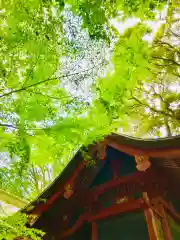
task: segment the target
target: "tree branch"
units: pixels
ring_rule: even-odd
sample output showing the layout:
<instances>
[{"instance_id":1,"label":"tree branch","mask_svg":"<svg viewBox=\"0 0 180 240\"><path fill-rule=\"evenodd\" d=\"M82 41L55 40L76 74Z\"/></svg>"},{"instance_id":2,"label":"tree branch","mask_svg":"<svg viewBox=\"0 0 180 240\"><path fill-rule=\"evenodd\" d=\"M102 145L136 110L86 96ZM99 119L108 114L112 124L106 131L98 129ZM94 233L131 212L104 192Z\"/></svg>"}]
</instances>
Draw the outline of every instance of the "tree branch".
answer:
<instances>
[{"instance_id":1,"label":"tree branch","mask_svg":"<svg viewBox=\"0 0 180 240\"><path fill-rule=\"evenodd\" d=\"M5 127L14 129L18 130L20 129L16 126L8 124L1 124L0 122L0 127ZM34 131L45 130L48 128L27 128L24 130L29 131Z\"/></svg>"},{"instance_id":2,"label":"tree branch","mask_svg":"<svg viewBox=\"0 0 180 240\"><path fill-rule=\"evenodd\" d=\"M131 99L135 100L137 102L141 105L146 107L150 109L150 110L159 114L161 114L165 116L167 116L172 118L175 116L172 116L172 115L165 112L161 110L157 110L157 109L152 107L147 104L142 102L138 99L136 97L132 96Z\"/></svg>"},{"instance_id":3,"label":"tree branch","mask_svg":"<svg viewBox=\"0 0 180 240\"><path fill-rule=\"evenodd\" d=\"M167 46L166 47L166 49L169 51L173 51L179 54L180 52L180 50L175 46L174 46L167 42L161 41L156 41L154 45L154 47L158 47L162 45L165 45L163 47Z\"/></svg>"},{"instance_id":4,"label":"tree branch","mask_svg":"<svg viewBox=\"0 0 180 240\"><path fill-rule=\"evenodd\" d=\"M156 45L161 45L165 45L173 49L175 49L175 47L169 43L168 42L160 41L156 41L154 46L156 47ZM157 46L157 47L158 47L159 46Z\"/></svg>"},{"instance_id":5,"label":"tree branch","mask_svg":"<svg viewBox=\"0 0 180 240\"><path fill-rule=\"evenodd\" d=\"M172 111L169 107L169 103L166 101L164 99L161 94L160 94L156 92L154 87L152 85L150 86L154 93L153 95L158 97L160 100L162 104L162 101L165 105L167 110L171 112L172 115L175 115L173 111L173 109Z\"/></svg>"},{"instance_id":6,"label":"tree branch","mask_svg":"<svg viewBox=\"0 0 180 240\"><path fill-rule=\"evenodd\" d=\"M71 97L68 96L65 96L60 98L48 95L44 94L40 92L36 92L31 90L27 90L30 92L35 94L40 95L44 97L46 97L57 100L67 99Z\"/></svg>"},{"instance_id":7,"label":"tree branch","mask_svg":"<svg viewBox=\"0 0 180 240\"><path fill-rule=\"evenodd\" d=\"M17 127L13 125L8 124L4 124L0 123L1 128L2 127L6 127L10 128L17 129Z\"/></svg>"},{"instance_id":8,"label":"tree branch","mask_svg":"<svg viewBox=\"0 0 180 240\"><path fill-rule=\"evenodd\" d=\"M171 130L169 125L167 117L165 116L164 118L166 130L167 132L167 136L170 137L172 136Z\"/></svg>"},{"instance_id":9,"label":"tree branch","mask_svg":"<svg viewBox=\"0 0 180 240\"><path fill-rule=\"evenodd\" d=\"M40 194L40 190L38 182L38 174L36 168L32 165L30 169L31 171L31 176L34 182L35 190L36 188L36 193Z\"/></svg>"},{"instance_id":10,"label":"tree branch","mask_svg":"<svg viewBox=\"0 0 180 240\"><path fill-rule=\"evenodd\" d=\"M176 64L174 65L180 66L180 63L176 62L175 60L163 58L164 57L157 57L153 56L152 58L161 60L173 63L170 65Z\"/></svg>"},{"instance_id":11,"label":"tree branch","mask_svg":"<svg viewBox=\"0 0 180 240\"><path fill-rule=\"evenodd\" d=\"M72 76L81 74L81 73L89 71L95 67L94 65L92 68L84 70L84 71L72 73L73 74L66 74L59 77L48 78L44 80L38 82L30 85L29 86L25 86L19 89L14 90L4 94L0 95L0 98L2 98L6 96L8 96L14 93L16 93L27 90L27 89L38 86L38 85L46 83L52 81L59 80L61 78L66 78Z\"/></svg>"},{"instance_id":12,"label":"tree branch","mask_svg":"<svg viewBox=\"0 0 180 240\"><path fill-rule=\"evenodd\" d=\"M180 38L180 35L176 33L174 33L170 28L170 31L175 37Z\"/></svg>"},{"instance_id":13,"label":"tree branch","mask_svg":"<svg viewBox=\"0 0 180 240\"><path fill-rule=\"evenodd\" d=\"M180 78L180 74L173 72L172 73L173 75L178 77L179 78Z\"/></svg>"}]
</instances>

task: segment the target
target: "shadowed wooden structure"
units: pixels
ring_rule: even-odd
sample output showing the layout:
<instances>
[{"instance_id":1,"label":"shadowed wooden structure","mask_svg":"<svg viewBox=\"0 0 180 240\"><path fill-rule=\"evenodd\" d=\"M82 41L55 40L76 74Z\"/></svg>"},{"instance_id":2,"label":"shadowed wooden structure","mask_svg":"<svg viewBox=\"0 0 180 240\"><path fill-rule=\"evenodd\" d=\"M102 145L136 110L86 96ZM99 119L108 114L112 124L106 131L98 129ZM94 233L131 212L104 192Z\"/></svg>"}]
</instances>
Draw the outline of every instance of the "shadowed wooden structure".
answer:
<instances>
[{"instance_id":1,"label":"shadowed wooden structure","mask_svg":"<svg viewBox=\"0 0 180 240\"><path fill-rule=\"evenodd\" d=\"M172 240L180 239L180 203L180 136L176 137L154 140L142 140L113 134L109 136L102 142L88 146L86 150L93 160L92 163L83 157L82 151L78 151L77 153L64 170L46 190L33 202L24 209L22 211L29 215L29 225L41 229L46 232L44 239L47 240L65 239L72 240L106 240L130 239L149 240L162 239Z\"/></svg>"}]
</instances>

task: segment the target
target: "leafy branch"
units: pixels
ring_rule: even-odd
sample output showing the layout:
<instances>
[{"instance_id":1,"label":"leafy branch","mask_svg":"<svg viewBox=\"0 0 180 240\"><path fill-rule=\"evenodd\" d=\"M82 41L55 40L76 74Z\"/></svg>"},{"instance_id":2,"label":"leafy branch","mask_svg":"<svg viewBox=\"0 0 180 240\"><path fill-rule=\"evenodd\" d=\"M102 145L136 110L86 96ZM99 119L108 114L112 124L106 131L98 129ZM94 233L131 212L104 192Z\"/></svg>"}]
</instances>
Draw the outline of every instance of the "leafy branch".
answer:
<instances>
[{"instance_id":1,"label":"leafy branch","mask_svg":"<svg viewBox=\"0 0 180 240\"><path fill-rule=\"evenodd\" d=\"M1 98L11 95L11 94L21 92L37 86L41 84L45 84L45 83L57 80L60 80L62 78L66 78L72 76L78 75L83 73L86 72L87 72L93 69L96 66L94 66L89 69L84 70L80 72L70 73L72 74L66 74L59 77L52 77L52 78L50 77L46 79L30 85L26 86L23 87L15 90L13 90L7 93L0 95L0 99Z\"/></svg>"},{"instance_id":2,"label":"leafy branch","mask_svg":"<svg viewBox=\"0 0 180 240\"><path fill-rule=\"evenodd\" d=\"M175 117L173 115L161 110L159 110L153 107L146 103L141 101L136 97L132 95L130 96L132 97L128 100L135 100L137 102L142 106L144 106L148 108L152 111L156 113L164 115L168 117L172 117L170 118Z\"/></svg>"},{"instance_id":3,"label":"leafy branch","mask_svg":"<svg viewBox=\"0 0 180 240\"><path fill-rule=\"evenodd\" d=\"M153 59L163 60L164 61L172 63L170 64L169 65L175 65L180 66L180 62L179 64L177 61L170 59L161 57L153 56ZM169 64L165 64L165 66L169 66L167 65ZM159 65L158 63L157 65Z\"/></svg>"}]
</instances>

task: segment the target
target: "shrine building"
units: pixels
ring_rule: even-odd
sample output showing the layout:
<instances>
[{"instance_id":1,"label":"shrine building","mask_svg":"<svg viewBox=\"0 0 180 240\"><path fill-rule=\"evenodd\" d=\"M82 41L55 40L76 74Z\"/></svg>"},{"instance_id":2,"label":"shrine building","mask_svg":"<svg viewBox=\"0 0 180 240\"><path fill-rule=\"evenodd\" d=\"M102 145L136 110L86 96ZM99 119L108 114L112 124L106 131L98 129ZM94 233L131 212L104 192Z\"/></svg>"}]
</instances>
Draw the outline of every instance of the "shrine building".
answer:
<instances>
[{"instance_id":1,"label":"shrine building","mask_svg":"<svg viewBox=\"0 0 180 240\"><path fill-rule=\"evenodd\" d=\"M21 211L26 212L29 216L29 226L43 230L46 233L43 240L148 240L180 240L180 136L176 137L153 140L143 140L114 134L105 138L103 142L91 145L84 149L79 150L63 171L45 191L33 202Z\"/></svg>"}]
</instances>

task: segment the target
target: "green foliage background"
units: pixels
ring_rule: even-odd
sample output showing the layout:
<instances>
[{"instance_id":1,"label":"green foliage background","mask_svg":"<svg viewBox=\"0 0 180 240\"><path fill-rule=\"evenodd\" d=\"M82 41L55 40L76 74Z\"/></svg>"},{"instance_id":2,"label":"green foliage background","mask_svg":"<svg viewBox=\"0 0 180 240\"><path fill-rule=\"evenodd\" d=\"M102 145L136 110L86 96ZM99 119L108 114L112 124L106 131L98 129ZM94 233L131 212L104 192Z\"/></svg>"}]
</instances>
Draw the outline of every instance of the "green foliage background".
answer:
<instances>
[{"instance_id":1,"label":"green foliage background","mask_svg":"<svg viewBox=\"0 0 180 240\"><path fill-rule=\"evenodd\" d=\"M4 218L1 217L0 220L0 239L2 239L11 240L18 236L29 237L33 240L41 240L44 235L44 233L38 229L28 228L25 225L27 221L27 219L26 215L17 213L15 215Z\"/></svg>"},{"instance_id":2,"label":"green foliage background","mask_svg":"<svg viewBox=\"0 0 180 240\"><path fill-rule=\"evenodd\" d=\"M78 149L91 143L102 139L113 132L118 132L143 137L161 137L163 130L169 136L179 134L180 128L179 124L180 116L179 109L180 99L177 87L179 82L180 50L174 39L179 40L179 36L177 32L179 22L175 18L174 10L171 4L164 0L133 1L127 0L107 0L103 1L75 0L54 0L50 1L42 0L19 0L13 1L1 1L0 22L0 145L1 152L6 153L10 161L6 162L2 160L0 171L0 187L5 190L18 196L30 200L40 194L47 185L61 172ZM143 37L152 32L145 23L145 19L153 21L159 11L166 6L167 10L166 18L156 34L152 43L145 41ZM139 23L120 34L111 23L112 19L119 18L123 22L132 17L139 18Z\"/></svg>"}]
</instances>

